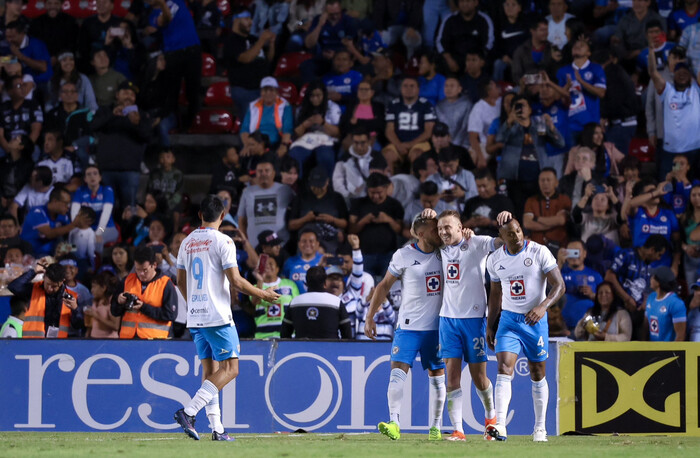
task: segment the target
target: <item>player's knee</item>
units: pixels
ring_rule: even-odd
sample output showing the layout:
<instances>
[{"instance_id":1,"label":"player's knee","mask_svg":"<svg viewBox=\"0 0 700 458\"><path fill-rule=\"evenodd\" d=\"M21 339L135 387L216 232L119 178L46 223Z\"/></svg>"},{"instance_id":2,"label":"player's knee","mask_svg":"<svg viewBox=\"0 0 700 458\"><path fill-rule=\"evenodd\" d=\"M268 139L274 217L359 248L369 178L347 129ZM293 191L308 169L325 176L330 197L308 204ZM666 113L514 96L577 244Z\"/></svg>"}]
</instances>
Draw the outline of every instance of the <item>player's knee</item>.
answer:
<instances>
[{"instance_id":1,"label":"player's knee","mask_svg":"<svg viewBox=\"0 0 700 458\"><path fill-rule=\"evenodd\" d=\"M535 381L536 382L542 380L546 375L545 368L543 365L535 363L530 365L531 380Z\"/></svg>"},{"instance_id":2,"label":"player's knee","mask_svg":"<svg viewBox=\"0 0 700 458\"><path fill-rule=\"evenodd\" d=\"M499 362L498 365L498 373L510 376L514 375L513 374L514 368L511 366L506 362Z\"/></svg>"},{"instance_id":3,"label":"player's knee","mask_svg":"<svg viewBox=\"0 0 700 458\"><path fill-rule=\"evenodd\" d=\"M236 360L232 358L228 360L223 364L221 364L220 369L223 370L226 376L230 380L232 380L238 376L239 372L238 365Z\"/></svg>"}]
</instances>

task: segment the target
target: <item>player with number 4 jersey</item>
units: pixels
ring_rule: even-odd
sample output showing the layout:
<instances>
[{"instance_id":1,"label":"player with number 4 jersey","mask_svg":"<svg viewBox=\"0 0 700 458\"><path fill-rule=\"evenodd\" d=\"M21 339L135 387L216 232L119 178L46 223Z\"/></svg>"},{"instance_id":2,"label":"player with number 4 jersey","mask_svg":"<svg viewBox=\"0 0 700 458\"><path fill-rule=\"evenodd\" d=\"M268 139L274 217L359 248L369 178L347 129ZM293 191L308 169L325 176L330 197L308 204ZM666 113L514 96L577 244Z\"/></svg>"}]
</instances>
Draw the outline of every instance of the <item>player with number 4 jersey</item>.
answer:
<instances>
[{"instance_id":1,"label":"player with number 4 jersey","mask_svg":"<svg viewBox=\"0 0 700 458\"><path fill-rule=\"evenodd\" d=\"M212 431L212 441L229 441L233 440L223 429L219 404L219 391L238 375L239 341L232 317L231 306L230 286L243 293L257 297L268 302L277 302L280 295L271 290L260 290L252 285L240 275L236 260L236 248L231 238L217 231L225 215L224 201L215 196L207 196L201 203L200 217L203 225L185 238L178 253L177 266L177 285L187 302L187 325L192 335L203 368L203 384L185 408L177 411L174 416L187 435L198 441L199 437L194 425L196 414L205 406Z\"/></svg>"},{"instance_id":2,"label":"player with number 4 jersey","mask_svg":"<svg viewBox=\"0 0 700 458\"><path fill-rule=\"evenodd\" d=\"M488 258L487 267L491 280L487 334L487 344L497 352L498 372L495 393L496 409L498 424L487 426L487 433L499 440L506 440L506 417L511 396L511 383L514 367L521 349L528 360L532 384L532 392L535 414L533 441L538 442L548 441L545 427L549 390L545 375L545 363L547 358L548 334L547 309L558 301L564 294L565 286L555 258L547 248L534 242L525 240L519 222L513 219L500 226L499 234L506 244ZM546 294L547 282L550 286L550 292Z\"/></svg>"}]
</instances>

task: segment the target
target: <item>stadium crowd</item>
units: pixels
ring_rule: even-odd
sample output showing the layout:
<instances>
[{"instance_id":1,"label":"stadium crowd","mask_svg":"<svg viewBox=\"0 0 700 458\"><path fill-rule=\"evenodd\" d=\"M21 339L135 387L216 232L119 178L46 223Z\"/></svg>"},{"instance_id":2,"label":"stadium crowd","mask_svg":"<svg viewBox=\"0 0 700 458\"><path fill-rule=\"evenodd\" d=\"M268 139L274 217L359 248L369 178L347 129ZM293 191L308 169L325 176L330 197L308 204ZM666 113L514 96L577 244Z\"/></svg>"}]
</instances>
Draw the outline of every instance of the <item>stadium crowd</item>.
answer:
<instances>
[{"instance_id":1,"label":"stadium crowd","mask_svg":"<svg viewBox=\"0 0 700 458\"><path fill-rule=\"evenodd\" d=\"M0 241L1 285L13 293L11 316L2 336L28 336L115 338L186 338L184 300L173 286L180 243L198 223L197 204L182 190L187 171L176 166L188 149L173 144L172 134L195 132L204 95L203 63L213 57L230 101L226 109L240 122L237 146L221 147L221 159L212 168L209 192L222 198L228 211L221 230L235 241L240 272L261 288L275 288L282 296L281 306L233 293L232 308L240 337L266 338L284 336L364 338L364 321L375 280L383 276L394 251L409 240L411 222L423 209L456 210L474 234L498 236L496 214L511 211L532 240L548 247L557 259L566 285L566 297L549 312L550 335L582 340L700 340L700 128L700 5L698 0L554 0L134 0L125 8L120 0L96 0L94 13L75 19L78 2L6 0L0 22L2 101L0 105ZM375 318L378 338L392 338L401 295L398 282ZM308 289L334 311L328 316L288 306ZM124 291L139 295L134 307ZM317 333L307 328L309 319L317 322Z\"/></svg>"}]
</instances>

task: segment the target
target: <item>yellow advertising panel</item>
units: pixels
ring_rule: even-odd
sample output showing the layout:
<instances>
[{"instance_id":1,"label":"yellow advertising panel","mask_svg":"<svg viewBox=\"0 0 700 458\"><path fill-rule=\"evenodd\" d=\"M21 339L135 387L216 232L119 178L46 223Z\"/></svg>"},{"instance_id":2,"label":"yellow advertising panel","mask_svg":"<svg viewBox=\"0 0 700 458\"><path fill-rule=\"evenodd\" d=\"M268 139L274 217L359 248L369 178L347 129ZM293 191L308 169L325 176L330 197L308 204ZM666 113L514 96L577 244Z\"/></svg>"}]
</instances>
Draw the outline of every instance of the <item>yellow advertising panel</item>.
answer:
<instances>
[{"instance_id":1,"label":"yellow advertising panel","mask_svg":"<svg viewBox=\"0 0 700 458\"><path fill-rule=\"evenodd\" d=\"M559 350L559 433L576 432L587 434L609 434L614 433L648 435L685 435L700 436L699 412L700 343L684 342L677 343L639 342L575 342L560 345Z\"/></svg>"}]
</instances>

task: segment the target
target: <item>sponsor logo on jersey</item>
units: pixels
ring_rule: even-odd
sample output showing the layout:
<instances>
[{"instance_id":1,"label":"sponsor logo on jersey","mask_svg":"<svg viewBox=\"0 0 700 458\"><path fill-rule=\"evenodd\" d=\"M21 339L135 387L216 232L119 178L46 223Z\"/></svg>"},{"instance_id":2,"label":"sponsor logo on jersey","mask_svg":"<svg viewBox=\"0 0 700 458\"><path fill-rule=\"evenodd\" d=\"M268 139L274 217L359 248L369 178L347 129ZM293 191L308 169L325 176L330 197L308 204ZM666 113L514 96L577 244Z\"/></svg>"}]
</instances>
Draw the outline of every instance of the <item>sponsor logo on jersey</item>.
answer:
<instances>
[{"instance_id":1,"label":"sponsor logo on jersey","mask_svg":"<svg viewBox=\"0 0 700 458\"><path fill-rule=\"evenodd\" d=\"M213 242L212 239L198 240L193 238L187 241L185 245L185 252L189 254L192 253L196 253L206 251L208 251L210 246Z\"/></svg>"}]
</instances>

